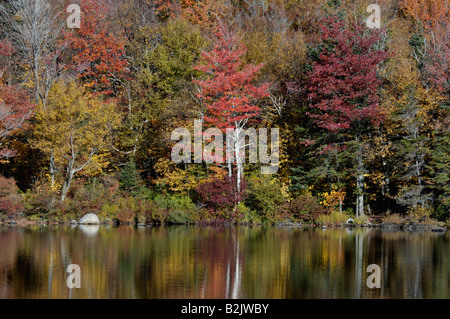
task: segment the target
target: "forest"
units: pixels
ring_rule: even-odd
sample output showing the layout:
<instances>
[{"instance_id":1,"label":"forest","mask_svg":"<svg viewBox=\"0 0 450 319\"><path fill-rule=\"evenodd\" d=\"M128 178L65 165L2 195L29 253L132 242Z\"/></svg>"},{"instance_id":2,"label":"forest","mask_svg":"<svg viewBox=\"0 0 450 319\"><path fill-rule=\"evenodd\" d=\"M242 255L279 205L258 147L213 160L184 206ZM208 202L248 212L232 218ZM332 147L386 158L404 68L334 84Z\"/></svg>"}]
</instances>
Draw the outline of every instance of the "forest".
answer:
<instances>
[{"instance_id":1,"label":"forest","mask_svg":"<svg viewBox=\"0 0 450 319\"><path fill-rule=\"evenodd\" d=\"M450 29L449 0L2 0L0 4L0 219L68 222L94 212L102 221L153 224L220 223L264 223L297 222L314 225L342 224L350 218L361 225L378 218L392 222L449 223L450 189L449 177ZM171 133L179 127L194 131L195 121L202 121L204 128L233 129L279 129L279 166L275 174L261 174L261 163L237 162L219 164L207 161L173 162L171 153L175 143ZM377 11L379 7L379 26L370 25L371 18ZM199 136L205 145L211 136Z\"/></svg>"}]
</instances>

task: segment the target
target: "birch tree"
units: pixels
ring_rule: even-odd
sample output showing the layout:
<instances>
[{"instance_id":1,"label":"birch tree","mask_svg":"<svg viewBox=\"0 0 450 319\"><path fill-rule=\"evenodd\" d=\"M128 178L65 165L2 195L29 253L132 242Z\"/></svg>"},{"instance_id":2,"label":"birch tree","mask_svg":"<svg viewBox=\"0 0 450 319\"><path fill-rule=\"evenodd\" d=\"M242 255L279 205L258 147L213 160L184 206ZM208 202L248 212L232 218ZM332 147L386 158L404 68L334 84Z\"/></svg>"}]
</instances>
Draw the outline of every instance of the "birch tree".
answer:
<instances>
[{"instance_id":1,"label":"birch tree","mask_svg":"<svg viewBox=\"0 0 450 319\"><path fill-rule=\"evenodd\" d=\"M117 127L121 119L114 103L106 103L88 94L80 87L73 82L66 84L59 80L54 86L50 92L48 99L47 107L43 107L41 102L36 113L36 124L34 134L35 146L48 155L50 161L54 161L54 165L61 177L60 185L60 200L64 201L71 186L72 181L75 175L91 166L104 164L104 157L100 155L108 152L113 127Z\"/></svg>"},{"instance_id":2,"label":"birch tree","mask_svg":"<svg viewBox=\"0 0 450 319\"><path fill-rule=\"evenodd\" d=\"M58 37L62 29L62 20L58 18L57 8L53 6L46 0L15 0L0 6L0 14L1 18L5 24L8 35L18 53L23 58L23 62L28 66L32 73L34 91L36 102L41 103L45 106L50 89L57 76L57 69L56 60L58 55L56 50Z\"/></svg>"}]
</instances>

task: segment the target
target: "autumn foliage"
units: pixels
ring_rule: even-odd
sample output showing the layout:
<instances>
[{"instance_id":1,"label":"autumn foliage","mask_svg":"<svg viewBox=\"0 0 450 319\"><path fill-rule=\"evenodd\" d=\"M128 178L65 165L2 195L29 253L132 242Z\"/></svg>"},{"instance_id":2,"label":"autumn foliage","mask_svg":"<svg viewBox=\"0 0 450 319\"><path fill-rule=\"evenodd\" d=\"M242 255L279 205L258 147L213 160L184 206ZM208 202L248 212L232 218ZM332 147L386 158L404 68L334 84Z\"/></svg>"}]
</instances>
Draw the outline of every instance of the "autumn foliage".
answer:
<instances>
[{"instance_id":1,"label":"autumn foliage","mask_svg":"<svg viewBox=\"0 0 450 319\"><path fill-rule=\"evenodd\" d=\"M34 106L25 90L11 86L1 86L0 89L0 156L12 156L13 151L5 147L4 143L7 137L16 132L23 127L31 116L34 108Z\"/></svg>"},{"instance_id":2,"label":"autumn foliage","mask_svg":"<svg viewBox=\"0 0 450 319\"><path fill-rule=\"evenodd\" d=\"M364 121L368 123L379 124L382 117L379 107L377 90L381 83L381 79L377 75L377 65L388 57L386 51L374 49L375 42L380 41L380 36L376 34L369 34L366 25L361 22L350 24L336 16L330 16L325 19L321 28L321 34L325 47L312 66L312 70L309 76L309 98L313 111L309 115L316 120L319 126L331 131L335 131L343 129L348 129L357 122Z\"/></svg>"},{"instance_id":3,"label":"autumn foliage","mask_svg":"<svg viewBox=\"0 0 450 319\"><path fill-rule=\"evenodd\" d=\"M20 194L19 195L19 190L13 178L7 178L0 175L0 213L4 213L10 216L14 216L14 215L23 211L24 207L23 200Z\"/></svg>"},{"instance_id":4,"label":"autumn foliage","mask_svg":"<svg viewBox=\"0 0 450 319\"><path fill-rule=\"evenodd\" d=\"M74 0L81 8L81 28L68 28L66 6L73 1L39 0L2 1L0 10L0 172L14 178L25 195L25 209L29 215L74 217L84 210L128 222L140 219L158 221L199 221L205 216L225 220L237 219L240 211L248 222L302 220L313 223L322 215L337 216L395 213L433 212L433 216L443 221L450 217L448 177L450 81L449 0L381 0L381 29L372 29L366 25L368 2L364 0L275 0L271 1L177 0ZM224 148L214 151L237 155L228 163L176 163L170 158L174 128L184 128L192 134L195 120L202 121L204 129L215 128L232 133ZM254 130L278 128L280 133L279 166L275 175L260 177L262 163L249 163L248 140L242 141L238 135L250 128ZM4 190L0 210L17 212L10 194L16 194L12 180L1 179ZM123 186L116 189L95 182L98 177L119 181L121 174ZM139 181L136 185L123 183L127 164L134 162L130 182ZM216 137L203 137L202 150Z\"/></svg>"},{"instance_id":5,"label":"autumn foliage","mask_svg":"<svg viewBox=\"0 0 450 319\"><path fill-rule=\"evenodd\" d=\"M109 26L107 20L108 7L105 0L86 0L81 3L81 27L76 29L68 29L64 30L64 39L61 43L64 50L64 53L68 55L68 62L64 65L64 69L72 71L92 92L107 95L116 94L123 80L129 73L129 64L125 56L125 51L124 42L109 31Z\"/></svg>"},{"instance_id":6,"label":"autumn foliage","mask_svg":"<svg viewBox=\"0 0 450 319\"><path fill-rule=\"evenodd\" d=\"M246 52L245 48L239 40L236 34L227 27L219 23L216 33L217 40L212 51L206 52L202 52L201 60L202 64L193 68L201 71L207 75L207 79L194 80L194 83L198 85L199 90L196 96L205 104L206 108L204 119L207 123L224 131L228 128L235 128L246 122L251 118L256 116L260 113L260 108L256 103L257 100L269 96L268 91L269 86L268 82L258 87L252 83L255 79L263 64L255 65L244 65L242 58Z\"/></svg>"},{"instance_id":7,"label":"autumn foliage","mask_svg":"<svg viewBox=\"0 0 450 319\"><path fill-rule=\"evenodd\" d=\"M155 10L158 16L163 19L180 17L180 18L188 21L194 24L199 24L205 27L215 19L217 14L220 13L217 8L221 1L213 0L164 0L155 0Z\"/></svg>"},{"instance_id":8,"label":"autumn foliage","mask_svg":"<svg viewBox=\"0 0 450 319\"><path fill-rule=\"evenodd\" d=\"M236 185L236 175L230 178L225 176L221 179L217 178L199 185L195 189L201 200L206 206L209 211L213 213L213 217L220 219L225 218L235 222L236 214L237 213L232 211L236 203L245 199L246 180L243 180L242 187L240 191L237 190ZM221 214L225 212L225 217ZM215 211L219 214L214 214Z\"/></svg>"},{"instance_id":9,"label":"autumn foliage","mask_svg":"<svg viewBox=\"0 0 450 319\"><path fill-rule=\"evenodd\" d=\"M425 28L431 29L436 28L440 24L444 22L450 22L450 15L449 11L450 7L450 4L448 0L401 0L401 7L405 14L417 20L422 22Z\"/></svg>"}]
</instances>

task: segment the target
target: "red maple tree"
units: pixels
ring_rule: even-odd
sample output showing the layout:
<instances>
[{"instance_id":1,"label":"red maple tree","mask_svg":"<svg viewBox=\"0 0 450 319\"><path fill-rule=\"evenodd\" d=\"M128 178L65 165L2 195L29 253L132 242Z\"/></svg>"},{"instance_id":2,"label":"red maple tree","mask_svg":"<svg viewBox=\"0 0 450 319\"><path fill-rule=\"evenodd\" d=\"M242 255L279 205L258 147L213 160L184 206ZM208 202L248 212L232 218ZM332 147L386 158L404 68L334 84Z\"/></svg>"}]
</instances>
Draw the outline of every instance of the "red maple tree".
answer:
<instances>
[{"instance_id":1,"label":"red maple tree","mask_svg":"<svg viewBox=\"0 0 450 319\"><path fill-rule=\"evenodd\" d=\"M194 67L208 75L207 79L194 81L199 89L196 97L203 102L205 106L204 119L207 124L216 127L225 132L229 129L233 129L232 145L227 145L235 155L236 179L236 195L241 192L241 181L243 177L243 165L242 154L245 147L240 135L250 119L260 114L260 107L256 104L259 99L269 96L269 83L265 83L259 86L254 85L253 82L263 65L244 65L242 58L247 50L235 34L225 25L218 21L216 32L217 41L210 52L202 52L200 65ZM227 158L228 166L228 178L231 178L233 173L231 160ZM236 204L240 200L236 198Z\"/></svg>"},{"instance_id":2,"label":"red maple tree","mask_svg":"<svg viewBox=\"0 0 450 319\"><path fill-rule=\"evenodd\" d=\"M7 137L23 127L25 121L31 117L34 106L26 92L22 89L11 86L1 86L0 89L0 157L10 157L14 155L13 151L5 147L4 143Z\"/></svg>"},{"instance_id":3,"label":"red maple tree","mask_svg":"<svg viewBox=\"0 0 450 319\"><path fill-rule=\"evenodd\" d=\"M7 39L3 39L1 40L0 41L0 78L2 77L5 72L7 68L9 56L11 56L14 52L15 51L13 46L11 42Z\"/></svg>"},{"instance_id":4,"label":"red maple tree","mask_svg":"<svg viewBox=\"0 0 450 319\"><path fill-rule=\"evenodd\" d=\"M437 90L447 96L447 99L450 98L450 21L446 20L435 26L434 30L429 32L427 36L430 40L431 45L426 57L425 70L428 76L428 82Z\"/></svg>"},{"instance_id":5,"label":"red maple tree","mask_svg":"<svg viewBox=\"0 0 450 319\"><path fill-rule=\"evenodd\" d=\"M25 90L12 86L8 86L0 85L0 157L8 157L13 156L14 152L4 146L6 138L16 131L22 128L25 121L31 117L34 106ZM11 56L14 52L14 48L9 40L4 40L0 42L0 57L6 57ZM3 74L3 67L1 70Z\"/></svg>"},{"instance_id":6,"label":"red maple tree","mask_svg":"<svg viewBox=\"0 0 450 319\"><path fill-rule=\"evenodd\" d=\"M377 66L389 56L385 50L376 50L375 43L381 39L375 31L370 31L363 22L349 24L336 16L331 16L326 18L321 28L321 36L324 49L320 54L318 60L313 63L312 70L309 75L309 94L310 106L314 110L308 114L315 119L319 126L331 131L336 131L342 129L347 129L358 124L362 121L377 124L383 119L379 107L378 88L381 84L381 80L377 77Z\"/></svg>"},{"instance_id":7,"label":"red maple tree","mask_svg":"<svg viewBox=\"0 0 450 319\"><path fill-rule=\"evenodd\" d=\"M203 72L210 76L206 80L194 80L200 89L196 96L205 103L206 109L204 121L224 131L228 128L232 128L236 129L244 126L250 118L257 116L260 112L260 107L255 104L257 100L268 96L269 82L259 86L252 84L263 65L243 65L242 57L246 52L246 48L239 41L236 35L225 26L219 23L216 34L217 40L213 50L209 52L202 52L201 59L201 64L193 68Z\"/></svg>"},{"instance_id":8,"label":"red maple tree","mask_svg":"<svg viewBox=\"0 0 450 319\"><path fill-rule=\"evenodd\" d=\"M67 63L64 68L73 72L95 93L107 95L114 94L117 88L129 73L129 63L125 57L125 47L124 42L108 31L107 17L108 7L105 0L83 0L80 5L81 11L81 28L67 29L64 32L64 39L62 44L66 49L67 59Z\"/></svg>"},{"instance_id":9,"label":"red maple tree","mask_svg":"<svg viewBox=\"0 0 450 319\"><path fill-rule=\"evenodd\" d=\"M368 29L364 22L351 22L345 21L337 14L326 17L321 28L322 51L313 65L309 75L308 96L312 110L308 113L318 125L332 133L344 133L348 136L354 138L356 147L355 154L356 186L356 218L364 214L364 177L365 171L362 147L363 143L363 133L372 126L380 123L384 118L379 106L378 87L382 84L377 74L378 65L389 56L388 52L377 48L376 44L381 39L380 35L382 31Z\"/></svg>"}]
</instances>

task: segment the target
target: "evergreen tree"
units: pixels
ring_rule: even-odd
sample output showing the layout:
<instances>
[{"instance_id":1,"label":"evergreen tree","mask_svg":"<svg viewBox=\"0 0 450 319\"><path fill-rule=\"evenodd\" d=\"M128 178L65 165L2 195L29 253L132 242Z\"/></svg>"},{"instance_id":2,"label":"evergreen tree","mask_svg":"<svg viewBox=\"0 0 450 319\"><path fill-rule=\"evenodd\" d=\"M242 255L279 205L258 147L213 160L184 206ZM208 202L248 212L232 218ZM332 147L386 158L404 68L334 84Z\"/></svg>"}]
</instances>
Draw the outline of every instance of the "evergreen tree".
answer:
<instances>
[{"instance_id":1,"label":"evergreen tree","mask_svg":"<svg viewBox=\"0 0 450 319\"><path fill-rule=\"evenodd\" d=\"M125 190L126 191L135 191L139 189L141 185L141 183L139 175L135 161L132 159L128 162L127 162L121 171L120 176L120 181L119 179L121 189Z\"/></svg>"}]
</instances>

